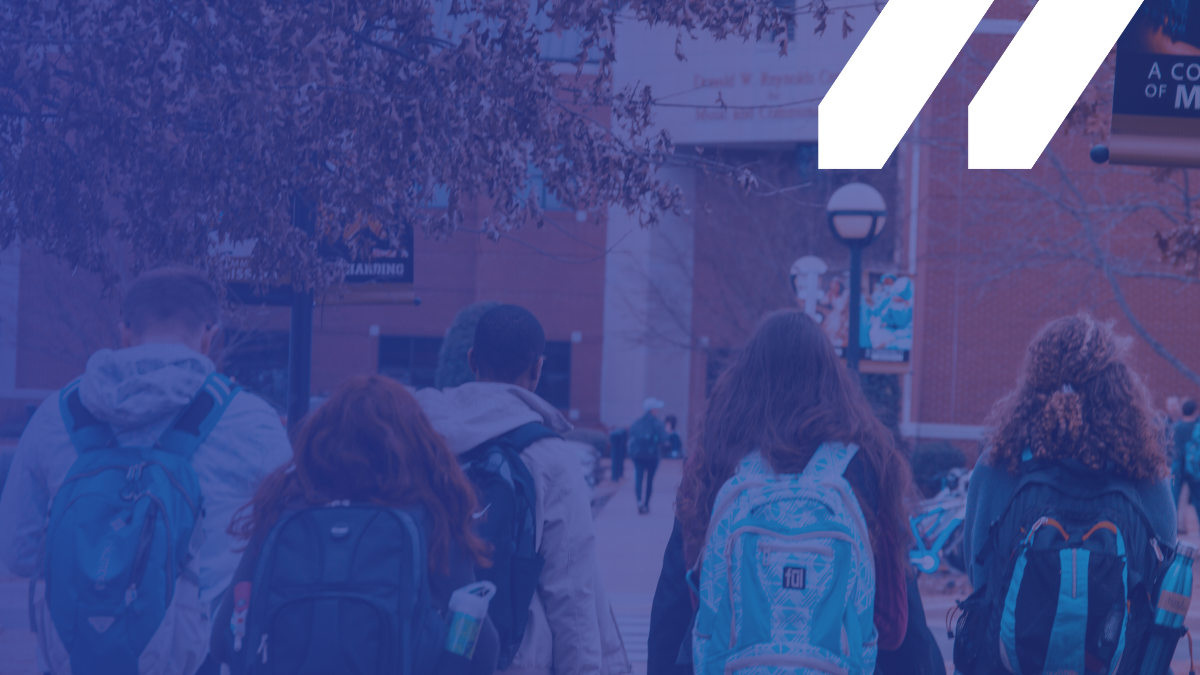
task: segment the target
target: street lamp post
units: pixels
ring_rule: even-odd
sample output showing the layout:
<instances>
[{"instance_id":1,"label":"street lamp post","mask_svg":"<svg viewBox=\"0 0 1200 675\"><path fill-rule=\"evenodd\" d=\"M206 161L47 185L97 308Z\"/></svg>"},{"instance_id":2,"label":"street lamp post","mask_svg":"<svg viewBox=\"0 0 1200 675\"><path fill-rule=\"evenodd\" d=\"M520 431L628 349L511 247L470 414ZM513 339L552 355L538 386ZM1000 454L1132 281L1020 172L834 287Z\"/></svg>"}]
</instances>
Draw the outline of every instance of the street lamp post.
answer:
<instances>
[{"instance_id":1,"label":"street lamp post","mask_svg":"<svg viewBox=\"0 0 1200 675\"><path fill-rule=\"evenodd\" d=\"M876 239L884 227L886 216L886 204L884 198L874 187L861 183L849 183L835 191L827 203L827 218L833 237L850 249L851 259L849 286L850 294L848 311L849 315L847 343L845 355L847 366L853 372L858 372L860 356L860 338L862 250Z\"/></svg>"}]
</instances>

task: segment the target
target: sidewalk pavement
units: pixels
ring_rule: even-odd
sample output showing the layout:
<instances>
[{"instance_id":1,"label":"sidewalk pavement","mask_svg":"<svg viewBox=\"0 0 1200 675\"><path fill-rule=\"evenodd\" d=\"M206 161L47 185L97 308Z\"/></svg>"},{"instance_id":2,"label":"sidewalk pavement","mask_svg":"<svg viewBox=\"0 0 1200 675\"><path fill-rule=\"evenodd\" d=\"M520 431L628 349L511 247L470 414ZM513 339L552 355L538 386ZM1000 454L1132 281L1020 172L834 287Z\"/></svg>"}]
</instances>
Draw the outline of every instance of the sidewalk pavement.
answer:
<instances>
[{"instance_id":1,"label":"sidewalk pavement","mask_svg":"<svg viewBox=\"0 0 1200 675\"><path fill-rule=\"evenodd\" d=\"M30 630L27 600L28 594L28 579L17 577L0 564L0 675L38 675L35 654L35 634Z\"/></svg>"},{"instance_id":2,"label":"sidewalk pavement","mask_svg":"<svg viewBox=\"0 0 1200 675\"><path fill-rule=\"evenodd\" d=\"M659 462L648 514L638 514L634 488L634 472L632 462L627 462L623 478L596 518L595 523L598 563L635 675L644 675L651 605L661 568L663 555L673 527L675 497L681 477L682 459L664 459Z\"/></svg>"}]
</instances>

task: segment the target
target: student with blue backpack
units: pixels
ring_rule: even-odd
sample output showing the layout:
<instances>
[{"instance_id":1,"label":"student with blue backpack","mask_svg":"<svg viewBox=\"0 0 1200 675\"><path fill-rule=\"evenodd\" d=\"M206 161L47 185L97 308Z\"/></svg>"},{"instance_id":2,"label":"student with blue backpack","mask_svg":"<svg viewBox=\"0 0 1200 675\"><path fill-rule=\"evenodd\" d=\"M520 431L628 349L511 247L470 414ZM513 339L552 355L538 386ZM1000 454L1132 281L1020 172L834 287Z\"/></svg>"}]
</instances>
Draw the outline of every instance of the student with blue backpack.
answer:
<instances>
[{"instance_id":1,"label":"student with blue backpack","mask_svg":"<svg viewBox=\"0 0 1200 675\"><path fill-rule=\"evenodd\" d=\"M472 487L457 465L456 459L409 392L401 384L381 375L347 379L304 423L294 439L295 458L266 479L254 497L238 514L230 531L249 544L217 614L212 633L212 654L235 674L354 673L361 675L490 675L496 667L498 636L484 609L476 639L452 650L454 594L477 588L474 565L489 566L489 547L475 532L477 505Z\"/></svg>"},{"instance_id":2,"label":"student with blue backpack","mask_svg":"<svg viewBox=\"0 0 1200 675\"><path fill-rule=\"evenodd\" d=\"M1171 560L1176 538L1176 513L1168 480L1170 460L1161 426L1144 384L1127 363L1128 342L1115 336L1110 326L1083 314L1055 320L1032 340L1016 389L996 405L989 420L988 446L974 468L968 497L964 545L973 593L962 605L955 627L954 663L963 675L1052 673L1109 674L1137 673L1149 634L1158 579Z\"/></svg>"},{"instance_id":3,"label":"student with blue backpack","mask_svg":"<svg viewBox=\"0 0 1200 675\"><path fill-rule=\"evenodd\" d=\"M170 267L143 273L124 294L120 330L122 349L102 349L90 357L84 374L38 407L21 439L0 501L0 556L13 573L32 577L30 614L37 634L39 666L52 674L193 675L206 659L211 614L241 557L226 529L234 512L252 496L260 481L292 453L276 411L217 372L207 353L218 330L219 299L208 279L193 269Z\"/></svg>"},{"instance_id":4,"label":"student with blue backpack","mask_svg":"<svg viewBox=\"0 0 1200 675\"><path fill-rule=\"evenodd\" d=\"M905 559L908 529L904 499L912 487L910 469L819 325L801 311L782 311L767 317L714 386L697 444L687 461L677 503L683 564L697 601L697 613L676 661L702 675L829 672L868 675L875 672L879 650L895 650L904 643L909 619Z\"/></svg>"}]
</instances>

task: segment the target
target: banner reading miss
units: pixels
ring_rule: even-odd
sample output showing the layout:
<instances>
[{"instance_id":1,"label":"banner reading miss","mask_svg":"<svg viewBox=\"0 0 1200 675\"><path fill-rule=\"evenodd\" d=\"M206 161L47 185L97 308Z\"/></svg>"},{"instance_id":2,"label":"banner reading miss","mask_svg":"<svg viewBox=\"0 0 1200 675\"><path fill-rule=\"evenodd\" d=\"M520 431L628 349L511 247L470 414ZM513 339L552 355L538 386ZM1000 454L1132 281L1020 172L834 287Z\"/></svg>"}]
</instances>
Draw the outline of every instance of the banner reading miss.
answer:
<instances>
[{"instance_id":1,"label":"banner reading miss","mask_svg":"<svg viewBox=\"0 0 1200 675\"><path fill-rule=\"evenodd\" d=\"M1200 0L1146 0L1118 42L1111 134L1108 143L1110 163L1135 164L1161 166L1200 166Z\"/></svg>"}]
</instances>

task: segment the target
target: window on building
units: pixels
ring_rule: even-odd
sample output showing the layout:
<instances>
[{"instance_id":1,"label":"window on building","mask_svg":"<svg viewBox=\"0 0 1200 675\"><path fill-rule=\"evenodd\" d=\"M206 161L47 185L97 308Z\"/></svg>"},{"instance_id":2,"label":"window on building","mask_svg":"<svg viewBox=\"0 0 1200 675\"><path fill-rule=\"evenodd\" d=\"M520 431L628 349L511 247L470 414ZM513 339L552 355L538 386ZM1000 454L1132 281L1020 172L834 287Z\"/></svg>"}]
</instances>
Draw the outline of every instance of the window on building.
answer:
<instances>
[{"instance_id":1,"label":"window on building","mask_svg":"<svg viewBox=\"0 0 1200 675\"><path fill-rule=\"evenodd\" d=\"M801 143L796 146L796 166L798 177L802 182L811 182L815 180L819 177L817 158L817 144L813 143Z\"/></svg>"},{"instance_id":2,"label":"window on building","mask_svg":"<svg viewBox=\"0 0 1200 675\"><path fill-rule=\"evenodd\" d=\"M443 341L442 337L402 336L381 336L379 342L379 373L389 376L404 384L418 389L435 386L439 352Z\"/></svg>"},{"instance_id":3,"label":"window on building","mask_svg":"<svg viewBox=\"0 0 1200 675\"><path fill-rule=\"evenodd\" d=\"M787 20L787 37L789 42L794 42L796 38L796 23L795 18L796 4L796 0L773 0L773 4L780 9L792 14Z\"/></svg>"},{"instance_id":4,"label":"window on building","mask_svg":"<svg viewBox=\"0 0 1200 675\"><path fill-rule=\"evenodd\" d=\"M289 335L287 331L244 331L228 329L223 332L223 343L216 357L220 371L230 377L244 389L261 397L282 414L287 408Z\"/></svg>"},{"instance_id":5,"label":"window on building","mask_svg":"<svg viewBox=\"0 0 1200 675\"><path fill-rule=\"evenodd\" d=\"M539 204L543 210L550 211L555 211L570 210L570 207L561 200L553 191L546 187L543 172L539 169L531 165L529 169L529 190L533 197L537 199Z\"/></svg>"},{"instance_id":6,"label":"window on building","mask_svg":"<svg viewBox=\"0 0 1200 675\"><path fill-rule=\"evenodd\" d=\"M536 28L543 31L539 39L539 52L541 60L576 64L579 58L583 43L583 36L580 30L564 30L557 32L553 30L552 22L545 10L551 9L548 4L543 12L536 12L537 2L531 0L531 14L534 18L533 22ZM599 62L601 49L606 43L590 46L584 62L591 64Z\"/></svg>"},{"instance_id":7,"label":"window on building","mask_svg":"<svg viewBox=\"0 0 1200 675\"><path fill-rule=\"evenodd\" d=\"M545 351L545 360L542 371L542 375L535 393L545 400L561 410L568 410L570 406L571 360L571 343L567 341L547 341Z\"/></svg>"}]
</instances>

